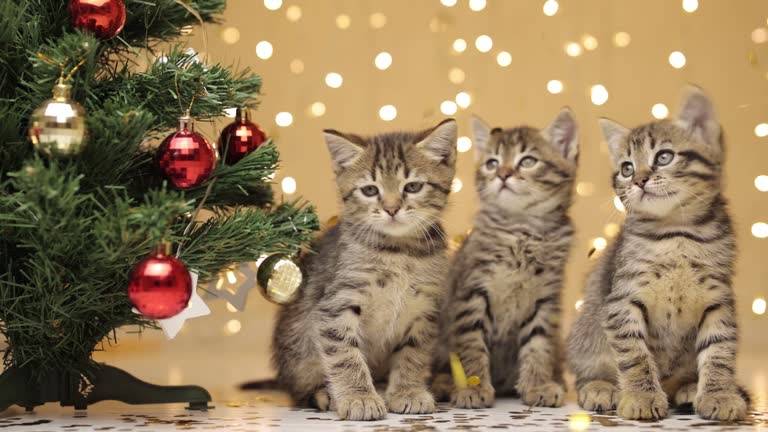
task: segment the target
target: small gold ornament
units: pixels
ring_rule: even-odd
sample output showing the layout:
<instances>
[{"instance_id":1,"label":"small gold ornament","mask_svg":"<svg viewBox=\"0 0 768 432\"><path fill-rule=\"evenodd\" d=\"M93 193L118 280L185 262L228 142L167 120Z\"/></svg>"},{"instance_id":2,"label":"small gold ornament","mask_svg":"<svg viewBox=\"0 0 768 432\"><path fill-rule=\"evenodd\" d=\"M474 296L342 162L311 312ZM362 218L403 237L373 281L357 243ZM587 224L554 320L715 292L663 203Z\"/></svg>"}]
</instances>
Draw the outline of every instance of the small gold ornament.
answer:
<instances>
[{"instance_id":1,"label":"small gold ornament","mask_svg":"<svg viewBox=\"0 0 768 432\"><path fill-rule=\"evenodd\" d=\"M302 272L298 265L285 254L274 254L263 258L258 261L257 280L259 288L263 296L268 300L274 303L283 305L290 303L295 300L298 295L303 278Z\"/></svg>"},{"instance_id":2,"label":"small gold ornament","mask_svg":"<svg viewBox=\"0 0 768 432\"><path fill-rule=\"evenodd\" d=\"M60 79L53 90L53 98L46 101L34 111L31 117L29 129L29 135L33 145L40 152L48 156L60 158L72 157L81 153L86 144L85 111L83 107L71 99L71 86L65 83L64 79Z\"/></svg>"}]
</instances>

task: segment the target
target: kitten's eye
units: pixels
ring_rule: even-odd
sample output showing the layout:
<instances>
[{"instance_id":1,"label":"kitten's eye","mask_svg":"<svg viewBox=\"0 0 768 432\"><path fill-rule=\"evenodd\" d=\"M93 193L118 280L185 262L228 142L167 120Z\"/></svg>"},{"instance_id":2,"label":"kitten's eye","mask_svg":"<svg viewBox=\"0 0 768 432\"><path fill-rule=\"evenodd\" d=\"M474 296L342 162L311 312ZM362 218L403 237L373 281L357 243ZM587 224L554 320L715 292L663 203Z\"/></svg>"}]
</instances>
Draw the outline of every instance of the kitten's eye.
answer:
<instances>
[{"instance_id":1,"label":"kitten's eye","mask_svg":"<svg viewBox=\"0 0 768 432\"><path fill-rule=\"evenodd\" d=\"M493 171L491 170L496 170L499 164L499 161L496 159L490 159L485 163L486 169Z\"/></svg>"},{"instance_id":2,"label":"kitten's eye","mask_svg":"<svg viewBox=\"0 0 768 432\"><path fill-rule=\"evenodd\" d=\"M364 195L368 197L372 197L378 195L379 191L379 190L376 186L372 185L369 185L361 187L361 191Z\"/></svg>"},{"instance_id":3,"label":"kitten's eye","mask_svg":"<svg viewBox=\"0 0 768 432\"><path fill-rule=\"evenodd\" d=\"M630 162L624 162L621 167L621 174L625 177L631 177L634 173L634 167L632 163Z\"/></svg>"},{"instance_id":4,"label":"kitten's eye","mask_svg":"<svg viewBox=\"0 0 768 432\"><path fill-rule=\"evenodd\" d=\"M674 157L674 152L667 150L663 150L658 152L655 158L655 164L658 166L664 166L668 165L672 161Z\"/></svg>"},{"instance_id":5,"label":"kitten's eye","mask_svg":"<svg viewBox=\"0 0 768 432\"><path fill-rule=\"evenodd\" d=\"M410 193L417 193L422 190L424 183L422 182L408 182L404 187L405 192Z\"/></svg>"},{"instance_id":6,"label":"kitten's eye","mask_svg":"<svg viewBox=\"0 0 768 432\"><path fill-rule=\"evenodd\" d=\"M538 161L535 157L527 156L520 160L519 165L521 167L526 168L530 168L534 166Z\"/></svg>"}]
</instances>

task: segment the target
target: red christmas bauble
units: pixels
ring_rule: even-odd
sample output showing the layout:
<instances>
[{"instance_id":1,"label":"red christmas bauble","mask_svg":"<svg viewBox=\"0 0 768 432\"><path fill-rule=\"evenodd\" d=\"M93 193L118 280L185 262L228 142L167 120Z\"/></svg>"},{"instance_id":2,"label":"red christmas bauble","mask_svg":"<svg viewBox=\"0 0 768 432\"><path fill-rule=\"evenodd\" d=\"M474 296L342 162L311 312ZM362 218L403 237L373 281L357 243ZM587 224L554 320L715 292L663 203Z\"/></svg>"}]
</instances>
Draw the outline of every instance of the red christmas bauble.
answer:
<instances>
[{"instance_id":1,"label":"red christmas bauble","mask_svg":"<svg viewBox=\"0 0 768 432\"><path fill-rule=\"evenodd\" d=\"M69 7L69 12L72 25L76 28L92 34L101 39L111 39L121 32L126 22L126 9L123 0L70 0Z\"/></svg>"},{"instance_id":2,"label":"red christmas bauble","mask_svg":"<svg viewBox=\"0 0 768 432\"><path fill-rule=\"evenodd\" d=\"M175 316L186 308L192 293L192 281L189 272L181 261L173 257L159 252L156 252L138 263L131 272L129 279L128 295L130 300L137 310L147 317L153 319L166 319Z\"/></svg>"},{"instance_id":3,"label":"red christmas bauble","mask_svg":"<svg viewBox=\"0 0 768 432\"><path fill-rule=\"evenodd\" d=\"M181 117L178 130L164 139L157 151L157 162L169 182L175 187L181 189L187 189L200 186L209 178L216 165L216 153L208 139L193 130L191 126L191 120L187 117Z\"/></svg>"},{"instance_id":4,"label":"red christmas bauble","mask_svg":"<svg viewBox=\"0 0 768 432\"><path fill-rule=\"evenodd\" d=\"M250 121L250 114L247 110L238 108L236 112L236 117L235 121L224 128L221 133L218 143L218 150L221 156L229 165L234 164L256 149L267 140L267 136L261 127Z\"/></svg>"}]
</instances>

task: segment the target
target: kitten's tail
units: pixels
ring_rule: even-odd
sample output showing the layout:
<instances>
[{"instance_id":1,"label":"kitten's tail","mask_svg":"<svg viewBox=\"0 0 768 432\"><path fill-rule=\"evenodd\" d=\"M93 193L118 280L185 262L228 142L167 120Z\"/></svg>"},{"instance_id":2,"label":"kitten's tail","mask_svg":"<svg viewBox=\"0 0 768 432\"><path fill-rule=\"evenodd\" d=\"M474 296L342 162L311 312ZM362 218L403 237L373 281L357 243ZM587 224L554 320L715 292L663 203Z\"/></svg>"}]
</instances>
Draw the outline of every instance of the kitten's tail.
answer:
<instances>
[{"instance_id":1,"label":"kitten's tail","mask_svg":"<svg viewBox=\"0 0 768 432\"><path fill-rule=\"evenodd\" d=\"M240 385L240 390L278 390L279 388L278 383L276 379L268 379L266 380L252 381L246 382Z\"/></svg>"}]
</instances>

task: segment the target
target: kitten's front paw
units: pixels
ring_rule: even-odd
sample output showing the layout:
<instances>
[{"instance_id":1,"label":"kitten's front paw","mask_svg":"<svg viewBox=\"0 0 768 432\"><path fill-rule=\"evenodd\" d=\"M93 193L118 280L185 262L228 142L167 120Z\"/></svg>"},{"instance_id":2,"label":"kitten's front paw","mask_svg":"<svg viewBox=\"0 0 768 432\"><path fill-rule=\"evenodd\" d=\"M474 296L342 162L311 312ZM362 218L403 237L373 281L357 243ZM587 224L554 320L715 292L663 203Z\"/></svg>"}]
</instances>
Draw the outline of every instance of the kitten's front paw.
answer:
<instances>
[{"instance_id":1,"label":"kitten's front paw","mask_svg":"<svg viewBox=\"0 0 768 432\"><path fill-rule=\"evenodd\" d=\"M619 392L617 387L612 383L605 381L592 381L578 389L578 403L584 409L590 411L595 411L600 413L607 411L615 410L617 405Z\"/></svg>"},{"instance_id":2,"label":"kitten's front paw","mask_svg":"<svg viewBox=\"0 0 768 432\"><path fill-rule=\"evenodd\" d=\"M564 388L559 384L554 382L550 382L541 385L535 386L530 389L521 392L521 398L524 403L529 406L546 407L558 407L562 405L565 393Z\"/></svg>"},{"instance_id":3,"label":"kitten's front paw","mask_svg":"<svg viewBox=\"0 0 768 432\"><path fill-rule=\"evenodd\" d=\"M336 402L338 415L342 420L363 421L379 420L386 416L386 406L383 399L377 393L366 393L345 397L340 397Z\"/></svg>"},{"instance_id":4,"label":"kitten's front paw","mask_svg":"<svg viewBox=\"0 0 768 432\"><path fill-rule=\"evenodd\" d=\"M707 419L723 421L731 421L745 419L747 412L747 403L737 391L730 392L706 393L697 397L694 405L697 413L703 418Z\"/></svg>"},{"instance_id":5,"label":"kitten's front paw","mask_svg":"<svg viewBox=\"0 0 768 432\"><path fill-rule=\"evenodd\" d=\"M401 414L427 414L435 412L435 400L431 393L425 389L420 390L404 391L396 391L386 397L388 407L390 412Z\"/></svg>"},{"instance_id":6,"label":"kitten's front paw","mask_svg":"<svg viewBox=\"0 0 768 432\"><path fill-rule=\"evenodd\" d=\"M623 418L635 420L659 420L667 417L669 406L668 397L663 391L653 392L633 392L629 391L622 394L617 410L617 414Z\"/></svg>"},{"instance_id":7,"label":"kitten's front paw","mask_svg":"<svg viewBox=\"0 0 768 432\"><path fill-rule=\"evenodd\" d=\"M451 402L454 407L459 408L474 409L490 407L494 406L494 400L495 392L493 387L489 385L481 385L479 386L473 386L454 390L451 397Z\"/></svg>"}]
</instances>

